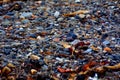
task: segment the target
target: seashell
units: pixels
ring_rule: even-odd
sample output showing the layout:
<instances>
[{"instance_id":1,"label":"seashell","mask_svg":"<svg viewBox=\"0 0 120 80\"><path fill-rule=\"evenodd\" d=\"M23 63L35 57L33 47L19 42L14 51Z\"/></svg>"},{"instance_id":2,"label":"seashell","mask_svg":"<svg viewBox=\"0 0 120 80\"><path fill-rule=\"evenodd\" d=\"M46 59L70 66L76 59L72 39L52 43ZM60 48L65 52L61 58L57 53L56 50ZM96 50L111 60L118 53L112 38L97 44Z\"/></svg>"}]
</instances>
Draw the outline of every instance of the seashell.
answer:
<instances>
[{"instance_id":1,"label":"seashell","mask_svg":"<svg viewBox=\"0 0 120 80\"><path fill-rule=\"evenodd\" d=\"M41 58L36 55L30 55L30 59L35 60L39 60Z\"/></svg>"},{"instance_id":2,"label":"seashell","mask_svg":"<svg viewBox=\"0 0 120 80\"><path fill-rule=\"evenodd\" d=\"M33 69L31 69L31 74L36 74L37 72L37 70Z\"/></svg>"}]
</instances>

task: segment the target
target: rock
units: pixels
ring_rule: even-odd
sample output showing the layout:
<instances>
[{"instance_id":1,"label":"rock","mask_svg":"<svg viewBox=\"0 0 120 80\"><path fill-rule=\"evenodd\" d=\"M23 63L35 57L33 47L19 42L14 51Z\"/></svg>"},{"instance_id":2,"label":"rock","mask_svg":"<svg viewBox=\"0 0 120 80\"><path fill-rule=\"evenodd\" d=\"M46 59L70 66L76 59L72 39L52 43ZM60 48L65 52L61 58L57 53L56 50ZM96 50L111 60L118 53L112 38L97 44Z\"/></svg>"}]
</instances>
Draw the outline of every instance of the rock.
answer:
<instances>
[{"instance_id":1,"label":"rock","mask_svg":"<svg viewBox=\"0 0 120 80\"><path fill-rule=\"evenodd\" d=\"M2 22L2 24L7 26L10 25L11 22L8 20L6 20Z\"/></svg>"},{"instance_id":2,"label":"rock","mask_svg":"<svg viewBox=\"0 0 120 80\"><path fill-rule=\"evenodd\" d=\"M7 15L11 16L15 14L13 12L9 12L8 11Z\"/></svg>"},{"instance_id":3,"label":"rock","mask_svg":"<svg viewBox=\"0 0 120 80\"><path fill-rule=\"evenodd\" d=\"M15 65L11 64L13 63L9 63L6 65L10 68L15 68Z\"/></svg>"},{"instance_id":4,"label":"rock","mask_svg":"<svg viewBox=\"0 0 120 80\"><path fill-rule=\"evenodd\" d=\"M58 62L63 62L65 60L62 58L57 57L56 60L60 61Z\"/></svg>"},{"instance_id":5,"label":"rock","mask_svg":"<svg viewBox=\"0 0 120 80\"><path fill-rule=\"evenodd\" d=\"M21 21L23 22L21 23L26 24L30 22L28 19L25 19Z\"/></svg>"},{"instance_id":6,"label":"rock","mask_svg":"<svg viewBox=\"0 0 120 80\"><path fill-rule=\"evenodd\" d=\"M80 19L81 18L85 18L85 14L79 14Z\"/></svg>"},{"instance_id":7,"label":"rock","mask_svg":"<svg viewBox=\"0 0 120 80\"><path fill-rule=\"evenodd\" d=\"M77 39L73 41L69 44L75 45L81 41L79 40L77 40Z\"/></svg>"},{"instance_id":8,"label":"rock","mask_svg":"<svg viewBox=\"0 0 120 80\"><path fill-rule=\"evenodd\" d=\"M63 19L65 19L61 17L56 20L59 22L63 21Z\"/></svg>"},{"instance_id":9,"label":"rock","mask_svg":"<svg viewBox=\"0 0 120 80\"><path fill-rule=\"evenodd\" d=\"M105 45L111 44L110 43L110 41L105 40L103 43Z\"/></svg>"},{"instance_id":10,"label":"rock","mask_svg":"<svg viewBox=\"0 0 120 80\"><path fill-rule=\"evenodd\" d=\"M4 50L4 54L7 55L9 55L11 51L11 48L5 48Z\"/></svg>"},{"instance_id":11,"label":"rock","mask_svg":"<svg viewBox=\"0 0 120 80\"><path fill-rule=\"evenodd\" d=\"M48 66L46 65L45 64L42 68L42 70L48 70Z\"/></svg>"},{"instance_id":12,"label":"rock","mask_svg":"<svg viewBox=\"0 0 120 80\"><path fill-rule=\"evenodd\" d=\"M37 35L33 33L34 34L32 34L27 35L31 38L37 38Z\"/></svg>"},{"instance_id":13,"label":"rock","mask_svg":"<svg viewBox=\"0 0 120 80\"><path fill-rule=\"evenodd\" d=\"M86 49L88 50L84 51L84 53L88 53L92 52L92 49Z\"/></svg>"},{"instance_id":14,"label":"rock","mask_svg":"<svg viewBox=\"0 0 120 80\"><path fill-rule=\"evenodd\" d=\"M76 78L76 80L85 80L85 76L83 75L78 75Z\"/></svg>"},{"instance_id":15,"label":"rock","mask_svg":"<svg viewBox=\"0 0 120 80\"><path fill-rule=\"evenodd\" d=\"M77 3L81 2L81 0L75 0L76 4Z\"/></svg>"},{"instance_id":16,"label":"rock","mask_svg":"<svg viewBox=\"0 0 120 80\"><path fill-rule=\"evenodd\" d=\"M59 17L60 13L61 12L57 11L54 13L54 17L57 17L55 18Z\"/></svg>"},{"instance_id":17,"label":"rock","mask_svg":"<svg viewBox=\"0 0 120 80\"><path fill-rule=\"evenodd\" d=\"M8 76L7 80L16 80L14 76Z\"/></svg>"},{"instance_id":18,"label":"rock","mask_svg":"<svg viewBox=\"0 0 120 80\"><path fill-rule=\"evenodd\" d=\"M5 66L2 70L2 74L8 75L11 71L11 69L9 67Z\"/></svg>"},{"instance_id":19,"label":"rock","mask_svg":"<svg viewBox=\"0 0 120 80\"><path fill-rule=\"evenodd\" d=\"M23 12L22 14L21 12L20 18L25 17L27 18L32 16L33 14L30 12Z\"/></svg>"},{"instance_id":20,"label":"rock","mask_svg":"<svg viewBox=\"0 0 120 80\"><path fill-rule=\"evenodd\" d=\"M108 47L105 47L104 50L106 52L112 52L112 49Z\"/></svg>"},{"instance_id":21,"label":"rock","mask_svg":"<svg viewBox=\"0 0 120 80\"><path fill-rule=\"evenodd\" d=\"M94 77L89 77L88 80L98 80L98 75L96 73Z\"/></svg>"},{"instance_id":22,"label":"rock","mask_svg":"<svg viewBox=\"0 0 120 80\"><path fill-rule=\"evenodd\" d=\"M23 43L14 42L10 45L13 46L21 46Z\"/></svg>"},{"instance_id":23,"label":"rock","mask_svg":"<svg viewBox=\"0 0 120 80\"><path fill-rule=\"evenodd\" d=\"M5 31L4 30L0 30L0 35L5 35Z\"/></svg>"},{"instance_id":24,"label":"rock","mask_svg":"<svg viewBox=\"0 0 120 80\"><path fill-rule=\"evenodd\" d=\"M54 38L53 41L55 42L59 42L60 40L60 38Z\"/></svg>"}]
</instances>

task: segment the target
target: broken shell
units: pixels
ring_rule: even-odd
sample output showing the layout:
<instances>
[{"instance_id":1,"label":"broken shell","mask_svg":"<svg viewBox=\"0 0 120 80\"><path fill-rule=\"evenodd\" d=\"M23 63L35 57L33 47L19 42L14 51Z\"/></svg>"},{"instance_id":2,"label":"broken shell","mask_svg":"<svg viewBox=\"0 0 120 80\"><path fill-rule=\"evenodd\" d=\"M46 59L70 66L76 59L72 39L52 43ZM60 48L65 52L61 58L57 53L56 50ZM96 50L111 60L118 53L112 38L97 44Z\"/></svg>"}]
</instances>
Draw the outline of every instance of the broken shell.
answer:
<instances>
[{"instance_id":1,"label":"broken shell","mask_svg":"<svg viewBox=\"0 0 120 80\"><path fill-rule=\"evenodd\" d=\"M30 59L35 60L39 60L41 58L36 55L32 55L31 54Z\"/></svg>"},{"instance_id":2,"label":"broken shell","mask_svg":"<svg viewBox=\"0 0 120 80\"><path fill-rule=\"evenodd\" d=\"M31 74L36 74L37 72L37 70L33 69L31 69Z\"/></svg>"}]
</instances>

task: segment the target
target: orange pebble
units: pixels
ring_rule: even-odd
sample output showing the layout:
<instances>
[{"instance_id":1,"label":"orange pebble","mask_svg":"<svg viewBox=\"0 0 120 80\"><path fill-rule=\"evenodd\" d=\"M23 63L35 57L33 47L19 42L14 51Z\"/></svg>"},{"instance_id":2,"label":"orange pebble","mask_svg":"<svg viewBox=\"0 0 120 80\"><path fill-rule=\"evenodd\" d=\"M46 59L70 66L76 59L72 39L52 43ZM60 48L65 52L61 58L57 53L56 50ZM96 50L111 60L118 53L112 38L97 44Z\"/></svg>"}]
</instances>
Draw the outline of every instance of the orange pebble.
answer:
<instances>
[{"instance_id":1,"label":"orange pebble","mask_svg":"<svg viewBox=\"0 0 120 80\"><path fill-rule=\"evenodd\" d=\"M107 52L111 52L112 51L109 47L105 47L104 50L105 51Z\"/></svg>"}]
</instances>

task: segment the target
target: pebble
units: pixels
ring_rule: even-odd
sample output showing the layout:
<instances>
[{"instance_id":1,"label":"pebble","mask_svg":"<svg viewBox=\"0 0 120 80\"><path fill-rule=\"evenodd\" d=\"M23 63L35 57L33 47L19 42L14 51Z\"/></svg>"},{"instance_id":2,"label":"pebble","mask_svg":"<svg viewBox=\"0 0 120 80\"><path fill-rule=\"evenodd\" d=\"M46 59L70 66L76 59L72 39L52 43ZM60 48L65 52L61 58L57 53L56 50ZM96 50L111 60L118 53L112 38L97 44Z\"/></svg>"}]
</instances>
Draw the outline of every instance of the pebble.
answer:
<instances>
[{"instance_id":1,"label":"pebble","mask_svg":"<svg viewBox=\"0 0 120 80\"><path fill-rule=\"evenodd\" d=\"M0 30L0 35L5 35L5 31L4 30Z\"/></svg>"},{"instance_id":2,"label":"pebble","mask_svg":"<svg viewBox=\"0 0 120 80\"><path fill-rule=\"evenodd\" d=\"M61 17L56 20L59 22L63 21L63 19L65 19Z\"/></svg>"},{"instance_id":3,"label":"pebble","mask_svg":"<svg viewBox=\"0 0 120 80\"><path fill-rule=\"evenodd\" d=\"M81 1L79 0L75 0L76 3L79 3Z\"/></svg>"},{"instance_id":4,"label":"pebble","mask_svg":"<svg viewBox=\"0 0 120 80\"><path fill-rule=\"evenodd\" d=\"M103 42L104 45L106 45L110 44L110 42L106 40L106 41Z\"/></svg>"},{"instance_id":5,"label":"pebble","mask_svg":"<svg viewBox=\"0 0 120 80\"><path fill-rule=\"evenodd\" d=\"M30 12L22 12L24 13L20 13L20 18L26 17L27 18L32 16L33 14Z\"/></svg>"},{"instance_id":6,"label":"pebble","mask_svg":"<svg viewBox=\"0 0 120 80\"><path fill-rule=\"evenodd\" d=\"M104 3L96 1L90 1L72 0L66 1L68 0L44 0L46 1L28 2L15 2L20 4L18 9L17 7L9 11L5 9L15 3L8 3L0 7L0 64L0 73L4 73L4 75L0 75L0 80L4 78L9 80L27 80L26 78L28 77L32 80L32 78L38 80L42 80L51 79L51 76L56 76L57 80L66 80L70 77L70 73L61 73L56 69L59 67L69 70L73 70L79 67L83 66L87 63L92 59L97 62L102 62L106 61L105 65L114 65L120 62L119 49L120 51L119 45L120 41L119 30L119 8L118 2L110 1L106 0ZM78 74L75 80L84 80L86 76ZM13 73L19 76L18 77L14 77ZM119 71L116 71L118 76L120 73ZM105 79L108 76L103 75ZM112 80L117 80L117 78L115 79L109 78ZM3 12L7 11L4 16ZM101 65L97 65L94 67L98 67ZM94 79L94 75L90 78ZM9 76L6 78L5 75Z\"/></svg>"},{"instance_id":7,"label":"pebble","mask_svg":"<svg viewBox=\"0 0 120 80\"><path fill-rule=\"evenodd\" d=\"M8 63L7 66L11 68L15 68L15 67L12 63Z\"/></svg>"},{"instance_id":8,"label":"pebble","mask_svg":"<svg viewBox=\"0 0 120 80\"><path fill-rule=\"evenodd\" d=\"M21 21L23 22L21 23L26 24L30 22L28 19L25 19Z\"/></svg>"},{"instance_id":9,"label":"pebble","mask_svg":"<svg viewBox=\"0 0 120 80\"><path fill-rule=\"evenodd\" d=\"M60 13L59 11L55 11L54 15L56 18L59 17Z\"/></svg>"},{"instance_id":10,"label":"pebble","mask_svg":"<svg viewBox=\"0 0 120 80\"><path fill-rule=\"evenodd\" d=\"M7 75L11 72L11 69L9 67L5 66L2 70L2 74Z\"/></svg>"}]
</instances>

